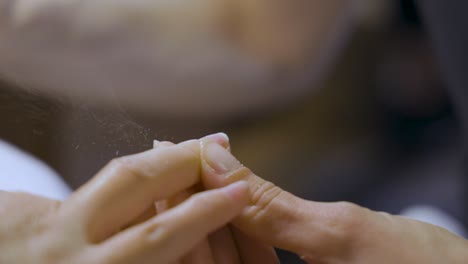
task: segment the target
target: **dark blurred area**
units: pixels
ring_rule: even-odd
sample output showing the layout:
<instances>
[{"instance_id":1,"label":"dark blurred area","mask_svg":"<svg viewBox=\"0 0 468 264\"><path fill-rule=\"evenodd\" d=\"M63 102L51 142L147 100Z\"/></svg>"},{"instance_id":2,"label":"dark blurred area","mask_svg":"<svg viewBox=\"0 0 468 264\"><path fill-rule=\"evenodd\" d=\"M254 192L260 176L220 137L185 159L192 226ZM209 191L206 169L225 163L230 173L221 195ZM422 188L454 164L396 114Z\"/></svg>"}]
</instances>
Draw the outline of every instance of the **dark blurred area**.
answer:
<instances>
[{"instance_id":1,"label":"dark blurred area","mask_svg":"<svg viewBox=\"0 0 468 264\"><path fill-rule=\"evenodd\" d=\"M408 207L420 204L436 206L456 218L461 219L464 212L462 160L462 144L460 129L439 70L438 64L414 1L402 0L398 1L361 1L363 6L367 4L373 8L361 8L359 23L348 43L319 89L311 89L308 95L270 112L252 113L222 120L194 120L127 111L118 105L114 108L99 108L81 104L72 104L66 100L51 99L25 92L20 94L6 84L0 84L0 137L39 157L55 169L75 188L81 185L109 160L114 157L150 148L153 139L176 141L200 137L209 133L223 131L230 135L234 153L248 166L264 177L273 181L287 190L308 199L323 201L351 201L372 209L397 214ZM281 252L283 263L302 263L297 257Z\"/></svg>"}]
</instances>

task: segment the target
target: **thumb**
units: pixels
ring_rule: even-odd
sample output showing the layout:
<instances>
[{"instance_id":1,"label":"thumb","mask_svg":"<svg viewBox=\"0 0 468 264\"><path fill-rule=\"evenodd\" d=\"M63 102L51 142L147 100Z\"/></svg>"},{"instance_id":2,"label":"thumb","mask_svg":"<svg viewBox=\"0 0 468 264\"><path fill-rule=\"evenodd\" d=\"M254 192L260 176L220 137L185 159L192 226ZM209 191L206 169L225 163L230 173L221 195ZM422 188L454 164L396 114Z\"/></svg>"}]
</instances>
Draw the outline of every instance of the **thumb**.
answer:
<instances>
[{"instance_id":1,"label":"thumb","mask_svg":"<svg viewBox=\"0 0 468 264\"><path fill-rule=\"evenodd\" d=\"M347 203L322 203L307 201L296 196L255 175L252 171L241 164L229 151L217 144L201 140L202 179L207 188L218 188L237 181L246 181L250 188L250 202L239 217L234 221L234 225L244 232L264 242L279 248L291 251L308 259L325 259L338 257L349 252L349 247L353 242L351 238L357 236L352 232L357 232L357 227L361 225L362 219L366 219L366 209Z\"/></svg>"}]
</instances>

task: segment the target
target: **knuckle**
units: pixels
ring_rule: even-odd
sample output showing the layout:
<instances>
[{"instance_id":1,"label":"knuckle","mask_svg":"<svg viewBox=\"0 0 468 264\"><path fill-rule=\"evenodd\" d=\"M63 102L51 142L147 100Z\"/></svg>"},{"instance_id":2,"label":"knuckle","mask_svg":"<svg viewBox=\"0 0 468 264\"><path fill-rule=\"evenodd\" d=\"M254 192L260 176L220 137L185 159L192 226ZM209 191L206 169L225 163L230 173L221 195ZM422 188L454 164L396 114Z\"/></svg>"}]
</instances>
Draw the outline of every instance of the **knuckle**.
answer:
<instances>
[{"instance_id":1,"label":"knuckle","mask_svg":"<svg viewBox=\"0 0 468 264\"><path fill-rule=\"evenodd\" d=\"M366 209L352 203L346 202L339 202L334 205L334 212L331 217L330 224L334 226L338 233L338 236L340 236L341 240L346 241L353 240L357 234L359 234L363 228L367 225Z\"/></svg>"},{"instance_id":2,"label":"knuckle","mask_svg":"<svg viewBox=\"0 0 468 264\"><path fill-rule=\"evenodd\" d=\"M130 156L123 156L125 157L121 157L113 159L109 162L108 166L110 169L112 174L116 175L118 177L129 177L138 179L144 181L150 179L152 174L148 173L147 170L142 167L139 168L135 167Z\"/></svg>"},{"instance_id":3,"label":"knuckle","mask_svg":"<svg viewBox=\"0 0 468 264\"><path fill-rule=\"evenodd\" d=\"M252 189L251 196L251 202L253 205L253 209L250 214L249 218L253 219L260 218L265 215L268 215L268 211L273 204L275 203L278 198L284 191L272 183L270 182L264 181L259 183L258 183L256 187Z\"/></svg>"},{"instance_id":4,"label":"knuckle","mask_svg":"<svg viewBox=\"0 0 468 264\"><path fill-rule=\"evenodd\" d=\"M118 172L128 170L128 162L126 157L120 157L110 160L110 162L106 165L109 167Z\"/></svg>"},{"instance_id":5,"label":"knuckle","mask_svg":"<svg viewBox=\"0 0 468 264\"><path fill-rule=\"evenodd\" d=\"M157 221L153 221L155 222L150 223L142 229L138 235L140 240L145 244L149 246L154 246L160 243L168 243L174 236L174 228L171 228L171 225L167 223L161 223Z\"/></svg>"},{"instance_id":6,"label":"knuckle","mask_svg":"<svg viewBox=\"0 0 468 264\"><path fill-rule=\"evenodd\" d=\"M266 208L279 194L282 191L276 186L270 182L263 182L258 185L258 187L253 191L251 199L253 203L262 208Z\"/></svg>"},{"instance_id":7,"label":"knuckle","mask_svg":"<svg viewBox=\"0 0 468 264\"><path fill-rule=\"evenodd\" d=\"M123 177L133 177L145 180L151 180L155 178L155 176L163 172L171 171L177 168L183 173L183 170L192 171L199 166L199 160L193 151L176 145L174 146L170 146L164 149L152 150L145 152L132 155L115 158L110 161L107 166L111 173L120 175Z\"/></svg>"}]
</instances>

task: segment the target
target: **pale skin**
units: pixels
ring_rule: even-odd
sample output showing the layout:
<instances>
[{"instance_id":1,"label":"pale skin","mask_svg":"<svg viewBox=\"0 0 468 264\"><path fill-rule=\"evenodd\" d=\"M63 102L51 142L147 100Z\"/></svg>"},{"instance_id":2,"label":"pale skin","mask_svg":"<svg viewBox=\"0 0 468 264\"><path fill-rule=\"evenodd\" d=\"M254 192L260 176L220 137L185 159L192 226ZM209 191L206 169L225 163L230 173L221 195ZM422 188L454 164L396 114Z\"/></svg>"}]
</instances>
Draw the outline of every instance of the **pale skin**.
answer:
<instances>
[{"instance_id":1,"label":"pale skin","mask_svg":"<svg viewBox=\"0 0 468 264\"><path fill-rule=\"evenodd\" d=\"M272 247L289 250L301 256L310 263L465 263L468 258L467 241L435 226L370 210L348 203L320 203L301 199L258 177L234 158L228 151L228 143L218 136L179 144L161 143L153 150L112 161L87 184L76 192L67 201L60 202L26 194L0 192L0 210L2 217L0 224L0 263L216 263L277 263ZM13 80L22 79L26 82L36 83L55 92L64 88L63 80L53 78L63 65L27 68L44 55L51 55L49 47L20 40L48 41L49 35L31 34L50 25L44 18L59 14L68 14L57 18L66 27L72 28L72 39L79 42L102 34L106 36L127 22L137 35L162 36L177 43L187 41L187 36L224 36L223 32L232 25L230 18L243 22L234 26L235 34L226 36L238 49L268 65L287 67L303 64L303 58L315 58L320 43L315 42L340 15L346 1L236 1L234 6L227 1L199 1L210 7L207 14L202 8L184 15L191 27L179 26L180 10L173 6L173 16L165 18L147 6L157 2L143 1L51 1L2 0L0 4L0 73ZM151 108L156 105L152 96L133 97L122 91L124 103ZM325 17L315 30L300 25L321 14ZM156 33L152 32L153 20L162 18L168 27ZM114 12L108 13L109 7L132 3L132 8L112 8ZM102 82L85 82L85 87L97 87ZM69 39L53 33L58 42ZM113 61L100 61L106 66L112 66ZM287 32L288 46L281 42ZM316 12L316 16L302 11L308 9ZM82 78L75 83L82 88L81 81L90 79ZM22 46L17 43L32 43L34 46ZM209 191L200 191L201 182ZM102 100L106 100L106 96L95 95ZM88 61L86 66L96 61Z\"/></svg>"},{"instance_id":2,"label":"pale skin","mask_svg":"<svg viewBox=\"0 0 468 264\"><path fill-rule=\"evenodd\" d=\"M304 200L289 193L255 175L252 171L241 164L229 151L209 142L202 143L201 152L203 181L208 188L218 188L237 181L247 181L250 187L250 203L234 221L234 225L242 231L267 244L291 251L301 256L309 263L339 264L344 263L368 264L379 263L389 264L396 263L408 264L413 263L465 263L468 258L468 241L436 226L380 212L375 212L357 205L345 202L331 203L323 203Z\"/></svg>"},{"instance_id":3,"label":"pale skin","mask_svg":"<svg viewBox=\"0 0 468 264\"><path fill-rule=\"evenodd\" d=\"M305 57L314 57L319 51L321 35L328 30L327 22L334 21L346 7L339 7L342 0L309 2L305 1L241 1L219 0L149 1L110 1L0 0L0 76L25 87L30 85L49 93L76 97L93 95L84 99L103 104L116 99L123 105L155 110L169 101L172 111L179 108L176 104L182 100L177 92L177 101L170 101L171 84L165 88L158 84L162 78L150 71L149 79L129 72L136 56L141 69L141 63L150 69L163 67L176 73L178 65L173 63L181 58L176 56L180 53L191 59L190 47L179 43L199 43L207 47L208 55L218 48L230 56L246 56L254 58L260 65L278 67L301 65ZM180 252L176 263L241 263L255 263L260 259L265 263L278 262L271 247L256 242L234 228L227 226L202 241L190 252L171 248L170 252ZM97 244L107 243L109 234L114 234L117 227L103 227L99 224L119 215L120 207L96 219L90 227L92 231L82 229L76 237L83 242L69 251L55 245L62 239L61 234L70 237L69 233L59 228L55 235L47 235L44 244L45 250L37 249L39 256L33 261L51 263L74 258L80 264L87 248L96 248ZM34 205L33 200L53 209L50 214L30 216L27 210L11 214L10 223L18 223L17 229L7 229L4 237L10 238L18 229L22 229L20 218L45 218L62 223L66 229L77 222L60 218L65 214L76 220L76 212L86 212L70 205L68 201L61 203L27 195L3 193L6 208L24 207L23 204ZM28 254L19 256L15 253L25 250L22 239L38 235L34 230L22 237L17 237L8 249L13 255L2 255L0 262L11 262L13 258L21 263L31 261ZM177 205L179 200L191 194L192 190L169 194L165 203L170 207ZM312 26L291 32L290 27L309 21ZM288 38L288 45L268 45L268 49L263 48L267 44L284 38ZM71 199L84 199L86 187L79 190ZM149 209L144 212L144 220L155 214L155 210ZM125 227L142 222L138 218L125 222ZM196 74L211 74L211 67L204 69L198 65L201 70ZM162 89L166 89L164 100L155 103ZM129 86L146 88L144 93L134 92ZM303 10L307 5L315 15L297 12ZM88 235L97 235L97 240L79 239ZM160 262L164 262L164 256L154 251ZM95 39L103 40L107 45L96 45ZM188 82L190 91L194 88L195 82ZM113 91L105 89L109 82L110 81ZM181 102L185 109L191 102ZM244 62L240 62L239 67L244 69ZM101 252L90 255L107 255ZM129 80L139 85L129 85ZM201 88L207 86L202 83L197 86ZM289 15L296 13L294 20ZM99 173L95 179L103 178ZM196 56L203 51L196 50ZM156 54L164 54L162 59ZM92 210L100 213L100 208ZM88 204L97 204L94 200ZM317 20L313 17L326 18ZM229 69L229 74L236 72ZM280 24L284 29L278 30Z\"/></svg>"},{"instance_id":4,"label":"pale skin","mask_svg":"<svg viewBox=\"0 0 468 264\"><path fill-rule=\"evenodd\" d=\"M373 211L348 202L324 203L304 200L257 176L248 168L242 165L230 152L227 146L228 142L223 142L221 137L217 141L202 139L200 143L200 154L202 170L202 180L207 188L219 188L235 182L244 181L248 183L250 194L249 204L232 223L237 229L253 238L260 243L291 251L299 255L307 262L313 264L320 263L327 264L354 263L358 264L389 263L430 263L465 263L468 258L468 241L440 227L402 217ZM259 257L251 254L253 258Z\"/></svg>"},{"instance_id":5,"label":"pale skin","mask_svg":"<svg viewBox=\"0 0 468 264\"><path fill-rule=\"evenodd\" d=\"M226 138L219 134L198 140L189 141L176 145L168 142L158 143L156 149L112 161L87 184L62 203L26 194L10 193L0 193L0 210L5 217L0 223L0 262L5 263L213 263L279 263L271 247L282 248L296 253L309 263L339 264L344 263L403 263L465 263L468 256L468 242L444 229L420 222L366 209L350 203L323 203L303 200L264 180L242 165L230 152ZM194 187L200 179L210 191L201 191ZM195 190L199 193L190 197Z\"/></svg>"},{"instance_id":6,"label":"pale skin","mask_svg":"<svg viewBox=\"0 0 468 264\"><path fill-rule=\"evenodd\" d=\"M110 263L167 263L171 264L224 263L256 263L260 259L266 263L278 263L272 247L260 244L227 224L248 204L248 185L244 183L233 184L225 188L200 192L189 197L190 189L200 181L199 141L190 141L177 145L162 143L157 145L153 150L113 160L92 179L65 201L61 202L23 193L0 192L0 212L3 217L0 223L0 263ZM220 142L219 136L215 135L204 139L213 142Z\"/></svg>"}]
</instances>

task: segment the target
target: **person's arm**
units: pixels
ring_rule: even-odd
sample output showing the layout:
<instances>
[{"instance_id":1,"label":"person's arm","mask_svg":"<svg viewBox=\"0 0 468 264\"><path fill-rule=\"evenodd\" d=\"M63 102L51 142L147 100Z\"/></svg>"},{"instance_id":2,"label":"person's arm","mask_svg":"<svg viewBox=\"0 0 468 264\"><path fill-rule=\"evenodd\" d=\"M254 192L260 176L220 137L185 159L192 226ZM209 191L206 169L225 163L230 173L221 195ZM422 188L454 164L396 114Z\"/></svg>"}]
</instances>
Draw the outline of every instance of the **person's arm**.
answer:
<instances>
[{"instance_id":1,"label":"person's arm","mask_svg":"<svg viewBox=\"0 0 468 264\"><path fill-rule=\"evenodd\" d=\"M445 263L464 264L468 258L468 242L444 229L428 224L384 213L375 212L350 203L343 202L335 203L323 203L303 200L258 177L240 163L230 152L216 144L203 142L201 148L203 180L208 188L217 188L240 180L248 182L250 187L250 204L234 222L236 227L265 243L294 252L312 263L332 264L337 263L358 263L362 264L383 263L399 263L403 264L418 263Z\"/></svg>"},{"instance_id":2,"label":"person's arm","mask_svg":"<svg viewBox=\"0 0 468 264\"><path fill-rule=\"evenodd\" d=\"M273 0L194 0L172 1L133 1L111 0L94 1L22 0L1 0L2 12L6 14L0 18L0 76L24 86L31 86L56 94L83 98L94 103L115 103L116 98L120 104L139 110L189 114L221 115L271 104L272 100L294 97L304 88L299 83L305 76L313 76L331 58L350 24L352 0ZM213 98L231 98L221 103L207 99L207 93ZM265 98L265 91L271 95Z\"/></svg>"}]
</instances>

